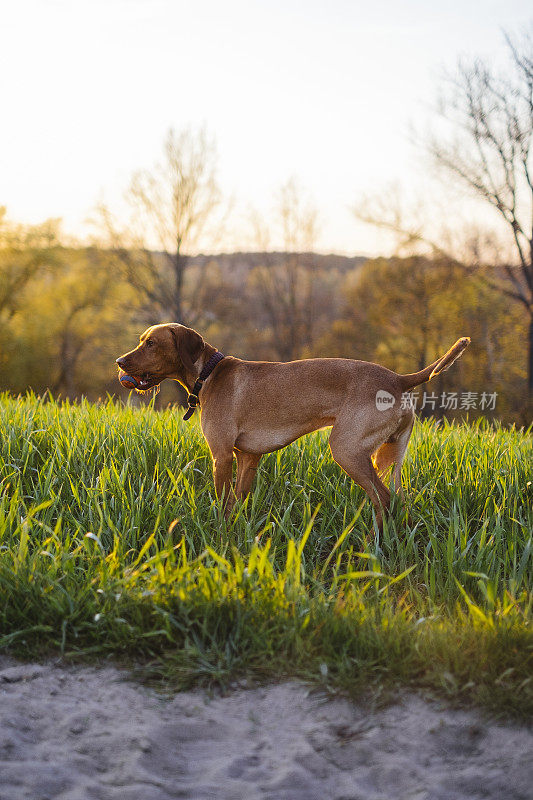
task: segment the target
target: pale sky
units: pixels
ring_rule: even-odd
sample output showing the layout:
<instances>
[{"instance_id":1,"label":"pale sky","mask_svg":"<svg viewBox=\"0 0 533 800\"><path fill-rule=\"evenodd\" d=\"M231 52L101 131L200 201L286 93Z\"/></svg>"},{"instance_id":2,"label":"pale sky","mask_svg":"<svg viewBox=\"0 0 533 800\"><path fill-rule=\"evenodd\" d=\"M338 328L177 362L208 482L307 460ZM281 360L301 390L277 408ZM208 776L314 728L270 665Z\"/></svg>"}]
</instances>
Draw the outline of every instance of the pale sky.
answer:
<instances>
[{"instance_id":1,"label":"pale sky","mask_svg":"<svg viewBox=\"0 0 533 800\"><path fill-rule=\"evenodd\" d=\"M205 124L218 143L220 186L236 200L232 239L224 242L228 250L247 246L246 209L251 205L268 215L278 186L294 175L319 209L322 227L316 249L352 254L381 252L388 244L374 231L355 222L350 209L360 197L396 181L411 190L426 179L427 166L408 139L410 126L425 128L442 68L451 68L462 54L500 60L504 51L502 29L517 34L531 23L531 3L527 0L402 0L284 0L0 0L0 205L7 205L10 218L34 223L49 217L63 217L65 232L82 237L91 233L86 220L101 199L116 207L133 171L157 161L167 129Z\"/></svg>"}]
</instances>

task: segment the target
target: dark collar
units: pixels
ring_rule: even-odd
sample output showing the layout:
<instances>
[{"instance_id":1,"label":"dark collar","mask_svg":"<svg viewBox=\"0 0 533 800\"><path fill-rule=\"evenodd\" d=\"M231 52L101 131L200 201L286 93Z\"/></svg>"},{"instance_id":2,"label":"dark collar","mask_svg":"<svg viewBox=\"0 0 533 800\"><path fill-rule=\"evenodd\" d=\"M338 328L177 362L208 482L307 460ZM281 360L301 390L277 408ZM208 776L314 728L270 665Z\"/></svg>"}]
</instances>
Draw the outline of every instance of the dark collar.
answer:
<instances>
[{"instance_id":1,"label":"dark collar","mask_svg":"<svg viewBox=\"0 0 533 800\"><path fill-rule=\"evenodd\" d=\"M188 409L183 418L184 420L188 420L192 415L199 404L199 393L202 387L203 383L209 376L219 362L226 357L220 351L216 351L205 364L188 397Z\"/></svg>"}]
</instances>

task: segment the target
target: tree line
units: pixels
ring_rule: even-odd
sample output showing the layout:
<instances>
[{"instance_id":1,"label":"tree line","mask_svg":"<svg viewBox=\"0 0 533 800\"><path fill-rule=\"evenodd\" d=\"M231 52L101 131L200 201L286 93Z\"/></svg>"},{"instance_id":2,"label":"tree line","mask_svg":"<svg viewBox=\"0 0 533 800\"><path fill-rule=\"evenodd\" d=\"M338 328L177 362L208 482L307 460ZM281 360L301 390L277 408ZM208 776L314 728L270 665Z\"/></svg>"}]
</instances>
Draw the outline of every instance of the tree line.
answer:
<instances>
[{"instance_id":1,"label":"tree line","mask_svg":"<svg viewBox=\"0 0 533 800\"><path fill-rule=\"evenodd\" d=\"M416 371L444 352L456 337L468 333L474 342L454 369L420 391L417 408L423 415L448 416L485 414L527 425L527 379L524 353L518 346L528 322L517 306L510 306L504 296L475 275L465 276L462 266L452 261L418 255L372 259L323 256L307 251L244 253L189 257L183 283L183 303L189 314L182 321L196 326L207 340L226 353L249 359L286 360L316 356L357 358L376 361L400 372ZM55 395L96 399L110 393L128 397L117 381L114 359L134 345L139 334L151 323L171 319L172 308L157 307L131 284L122 269L124 255L102 248L64 246L51 223L35 228L20 228L8 247L6 224L2 226L0 253L0 389L19 393L31 388L40 395L48 389ZM159 405L180 401L179 391L171 381L156 399ZM165 278L173 277L164 255L150 253ZM482 396L497 394L497 401L491 409Z\"/></svg>"}]
</instances>

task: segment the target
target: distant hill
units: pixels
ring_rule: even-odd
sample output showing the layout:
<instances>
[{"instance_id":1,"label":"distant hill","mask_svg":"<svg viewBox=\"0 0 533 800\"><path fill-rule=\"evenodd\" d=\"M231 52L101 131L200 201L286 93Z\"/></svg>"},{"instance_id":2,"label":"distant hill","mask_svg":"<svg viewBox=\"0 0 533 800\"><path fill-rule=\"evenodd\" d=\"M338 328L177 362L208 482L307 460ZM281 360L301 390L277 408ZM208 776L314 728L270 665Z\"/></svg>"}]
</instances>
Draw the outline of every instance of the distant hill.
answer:
<instances>
[{"instance_id":1,"label":"distant hill","mask_svg":"<svg viewBox=\"0 0 533 800\"><path fill-rule=\"evenodd\" d=\"M298 255L306 265L322 270L330 269L341 273L345 273L360 267L369 259L365 256L345 256L334 254L321 254L309 252L295 254L284 252L234 252L236 253L206 254L200 254L188 257L188 265L201 267L210 262L216 262L224 273L231 274L233 278L240 277L252 269L258 266L283 264L290 255Z\"/></svg>"}]
</instances>

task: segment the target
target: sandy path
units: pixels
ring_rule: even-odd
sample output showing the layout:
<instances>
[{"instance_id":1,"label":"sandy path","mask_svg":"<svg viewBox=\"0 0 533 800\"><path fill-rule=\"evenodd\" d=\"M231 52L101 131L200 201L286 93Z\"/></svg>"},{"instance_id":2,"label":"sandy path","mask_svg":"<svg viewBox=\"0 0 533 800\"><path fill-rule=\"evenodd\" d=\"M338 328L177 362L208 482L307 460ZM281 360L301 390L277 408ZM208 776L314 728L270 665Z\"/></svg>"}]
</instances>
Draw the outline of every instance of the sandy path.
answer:
<instances>
[{"instance_id":1,"label":"sandy path","mask_svg":"<svg viewBox=\"0 0 533 800\"><path fill-rule=\"evenodd\" d=\"M72 668L20 664L0 657L0 800L168 800L174 798L229 800L441 800L531 800L533 796L533 733L522 727L485 722L475 714L444 710L413 695L401 704L370 715L344 699L331 700L301 684L291 682L257 689L239 689L222 698L191 691L169 698L127 681L116 668Z\"/></svg>"}]
</instances>

